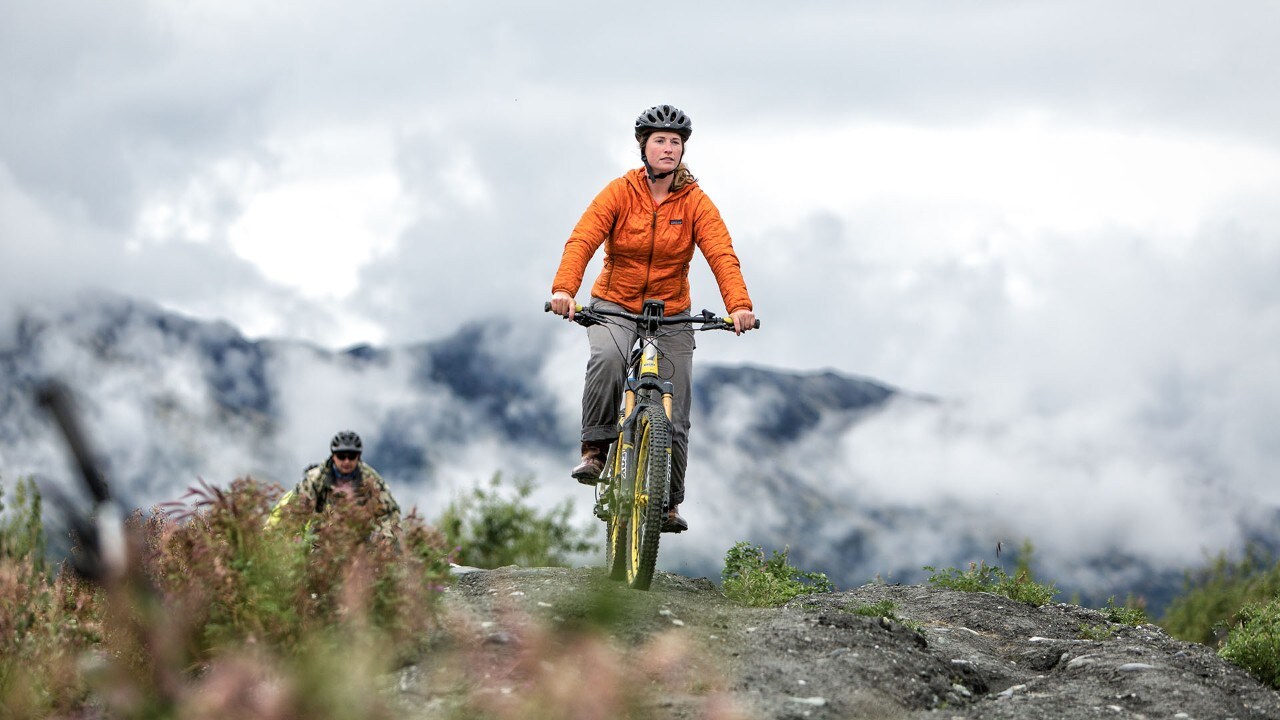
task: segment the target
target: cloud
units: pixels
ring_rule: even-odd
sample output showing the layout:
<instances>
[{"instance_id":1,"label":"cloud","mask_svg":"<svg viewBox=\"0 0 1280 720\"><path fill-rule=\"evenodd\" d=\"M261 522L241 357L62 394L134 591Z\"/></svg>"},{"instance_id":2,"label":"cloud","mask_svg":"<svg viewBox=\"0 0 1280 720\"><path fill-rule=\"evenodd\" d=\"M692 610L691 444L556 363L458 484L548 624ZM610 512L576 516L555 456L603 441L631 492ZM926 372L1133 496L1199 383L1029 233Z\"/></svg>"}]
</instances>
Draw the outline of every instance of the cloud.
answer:
<instances>
[{"instance_id":1,"label":"cloud","mask_svg":"<svg viewBox=\"0 0 1280 720\"><path fill-rule=\"evenodd\" d=\"M0 5L0 123L0 311L97 285L199 316L226 319L250 335L302 338L332 349L363 342L403 345L448 335L466 321L502 316L519 328L550 322L540 310L566 236L594 193L637 161L629 129L637 111L659 101L679 104L695 118L688 160L729 223L764 330L741 337L700 337L699 362L739 362L867 375L947 400L941 415L892 414L838 443L853 463L902 477L889 500L945 491L942 469L971 478L1004 514L1040 518L1047 497L1099 528L1123 527L1120 511L1090 503L1101 492L1142 522L1092 536L1097 542L1180 547L1235 538L1219 508L1255 496L1260 513L1280 502L1263 481L1276 463L1278 388L1273 365L1280 342L1280 216L1273 201L1280 190L1280 53L1271 35L1280 11L1273 3L925 3L689 5L673 21L599 3L478 5L378 0L365 4L115 2L109 9L60 2ZM554 348L560 417L571 427L584 349L565 338ZM694 261L694 304L720 309L710 272ZM361 393L406 382L402 370L371 370ZM324 410L299 377L296 412ZM1158 516L1205 528L1166 538ZM1042 518L1052 533L1071 533L1064 520Z\"/></svg>"},{"instance_id":2,"label":"cloud","mask_svg":"<svg viewBox=\"0 0 1280 720\"><path fill-rule=\"evenodd\" d=\"M1272 47L1255 29L1271 8L1264 4L1205 11L1192 4L1149 6L1070 5L908 8L890 3L794 8L783 14L767 2L686 9L677 38L655 37L627 12L584 3L558 13L514 2L498 15L449 3L419 4L387 1L360 6L170 5L134 2L97 15L59 5L7 9L6 68L0 84L24 103L5 123L0 148L13 185L68 243L101 246L104 261L145 248L142 276L186 271L159 248L200 242L255 267L207 288L179 279L186 291L125 277L110 285L184 309L228 317L251 332L301 335L333 347L361 340L411 340L444 334L451 326L417 310L450 298L448 318L506 312L543 293L564 236L595 190L635 161L626 129L638 109L661 99L684 103L697 120L691 159L731 222L756 285L796 283L767 270L778 257L761 248L794 242L788 234L814 216L848 222L851 259L891 258L901 264L972 252L934 243L979 242L999 223L1059 224L1077 217L1192 224L1208 212L1196 191L1226 170L1275 165L1274 153L1246 157L1275 136L1246 128L1234 118L1261 117L1277 93L1227 91L1274 86ZM654 54L667 47L681 62L659 79L647 72ZM1176 177L1179 198L1149 187L1151 180ZM759 182L776 165L802 181ZM1206 143L1238 148L1194 163ZM787 162L762 158L755 147L774 148ZM844 265L838 274L854 278L861 265ZM241 294L276 300L246 303Z\"/></svg>"}]
</instances>

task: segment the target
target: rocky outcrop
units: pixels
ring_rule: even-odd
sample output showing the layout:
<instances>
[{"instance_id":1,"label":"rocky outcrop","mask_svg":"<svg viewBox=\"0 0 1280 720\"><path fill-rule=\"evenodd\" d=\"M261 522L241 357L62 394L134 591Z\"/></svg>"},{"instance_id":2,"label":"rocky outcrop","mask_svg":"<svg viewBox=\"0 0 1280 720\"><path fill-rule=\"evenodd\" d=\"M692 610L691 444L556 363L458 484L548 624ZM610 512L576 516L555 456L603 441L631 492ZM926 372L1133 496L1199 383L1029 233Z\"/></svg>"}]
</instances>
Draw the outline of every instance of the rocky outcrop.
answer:
<instances>
[{"instance_id":1,"label":"rocky outcrop","mask_svg":"<svg viewBox=\"0 0 1280 720\"><path fill-rule=\"evenodd\" d=\"M506 699L535 696L545 705L556 701L545 685L562 683L582 694L567 701L578 710L621 681L643 688L635 716L665 718L1029 718L1060 720L1092 718L1280 718L1280 695L1201 645L1175 640L1155 625L1132 626L1110 623L1100 612L1064 603L1035 607L987 593L970 593L919 586L868 585L849 591L802 596L779 608L748 608L726 599L710 581L659 573L651 592L633 592L603 578L600 569L510 568L464 573L447 593L445 627L433 660L402 670L395 689L409 717L441 717L487 693ZM647 663L661 654L676 671L672 677L652 672ZM580 638L602 636L613 654L600 654ZM440 666L450 664L457 674L459 650L468 658L463 673L449 676ZM872 606L888 613L863 615Z\"/></svg>"}]
</instances>

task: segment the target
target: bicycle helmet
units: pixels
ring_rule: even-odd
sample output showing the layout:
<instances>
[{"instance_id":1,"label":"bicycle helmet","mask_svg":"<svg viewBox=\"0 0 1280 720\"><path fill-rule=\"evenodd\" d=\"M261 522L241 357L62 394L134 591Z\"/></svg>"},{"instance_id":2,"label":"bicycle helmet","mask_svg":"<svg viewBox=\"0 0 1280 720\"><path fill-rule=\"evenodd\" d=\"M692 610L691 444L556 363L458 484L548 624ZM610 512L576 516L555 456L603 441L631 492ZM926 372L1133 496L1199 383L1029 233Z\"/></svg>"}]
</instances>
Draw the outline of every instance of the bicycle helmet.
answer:
<instances>
[{"instance_id":1,"label":"bicycle helmet","mask_svg":"<svg viewBox=\"0 0 1280 720\"><path fill-rule=\"evenodd\" d=\"M640 145L640 153L647 176L651 182L675 173L675 169L659 173L655 173L645 153L645 144L652 133L660 131L675 132L686 142L692 133L691 118L674 106L664 104L649 108L638 116L635 123L635 136Z\"/></svg>"},{"instance_id":2,"label":"bicycle helmet","mask_svg":"<svg viewBox=\"0 0 1280 720\"><path fill-rule=\"evenodd\" d=\"M647 134L657 131L668 131L678 133L684 141L688 140L692 131L691 119L679 109L670 105L664 104L649 108L638 116L635 122L635 133L638 141L642 140Z\"/></svg>"},{"instance_id":3,"label":"bicycle helmet","mask_svg":"<svg viewBox=\"0 0 1280 720\"><path fill-rule=\"evenodd\" d=\"M330 446L331 454L342 451L351 452L362 453L362 442L360 437L354 432L349 430L338 432L331 441Z\"/></svg>"}]
</instances>

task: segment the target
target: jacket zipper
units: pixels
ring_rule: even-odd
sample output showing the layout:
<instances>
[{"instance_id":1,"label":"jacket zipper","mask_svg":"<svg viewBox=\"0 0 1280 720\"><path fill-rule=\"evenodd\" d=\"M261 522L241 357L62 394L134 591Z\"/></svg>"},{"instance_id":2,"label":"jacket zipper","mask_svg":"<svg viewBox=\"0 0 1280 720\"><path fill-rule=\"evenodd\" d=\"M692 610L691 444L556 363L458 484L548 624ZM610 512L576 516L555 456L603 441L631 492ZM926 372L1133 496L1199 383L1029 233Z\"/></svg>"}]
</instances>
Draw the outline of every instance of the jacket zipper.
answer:
<instances>
[{"instance_id":1,"label":"jacket zipper","mask_svg":"<svg viewBox=\"0 0 1280 720\"><path fill-rule=\"evenodd\" d=\"M652 215L651 228L651 242L649 259L646 268L646 279L642 299L642 305L648 294L648 288L651 275L653 261L656 245L656 231L658 216L657 206L655 205Z\"/></svg>"}]
</instances>

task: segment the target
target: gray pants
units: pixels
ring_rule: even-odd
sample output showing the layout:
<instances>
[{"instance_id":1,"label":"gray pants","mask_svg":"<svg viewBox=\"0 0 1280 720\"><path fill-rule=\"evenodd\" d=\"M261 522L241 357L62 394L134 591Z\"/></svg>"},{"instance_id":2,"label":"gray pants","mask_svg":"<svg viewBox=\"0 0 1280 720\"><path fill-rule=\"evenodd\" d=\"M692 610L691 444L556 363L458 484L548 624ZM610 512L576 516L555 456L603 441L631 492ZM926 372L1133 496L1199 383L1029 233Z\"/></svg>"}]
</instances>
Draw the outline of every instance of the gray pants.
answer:
<instances>
[{"instance_id":1,"label":"gray pants","mask_svg":"<svg viewBox=\"0 0 1280 720\"><path fill-rule=\"evenodd\" d=\"M604 324L588 327L590 357L587 365L582 405L582 441L615 441L618 431L618 420L628 362L637 334L634 324ZM673 431L671 481L671 504L677 505L683 502L691 401L692 359L695 344L693 332L675 332L655 340L661 356L659 367L660 376L674 385L672 416ZM592 297L591 306L623 311L621 306ZM672 330L680 326L663 326Z\"/></svg>"}]
</instances>

